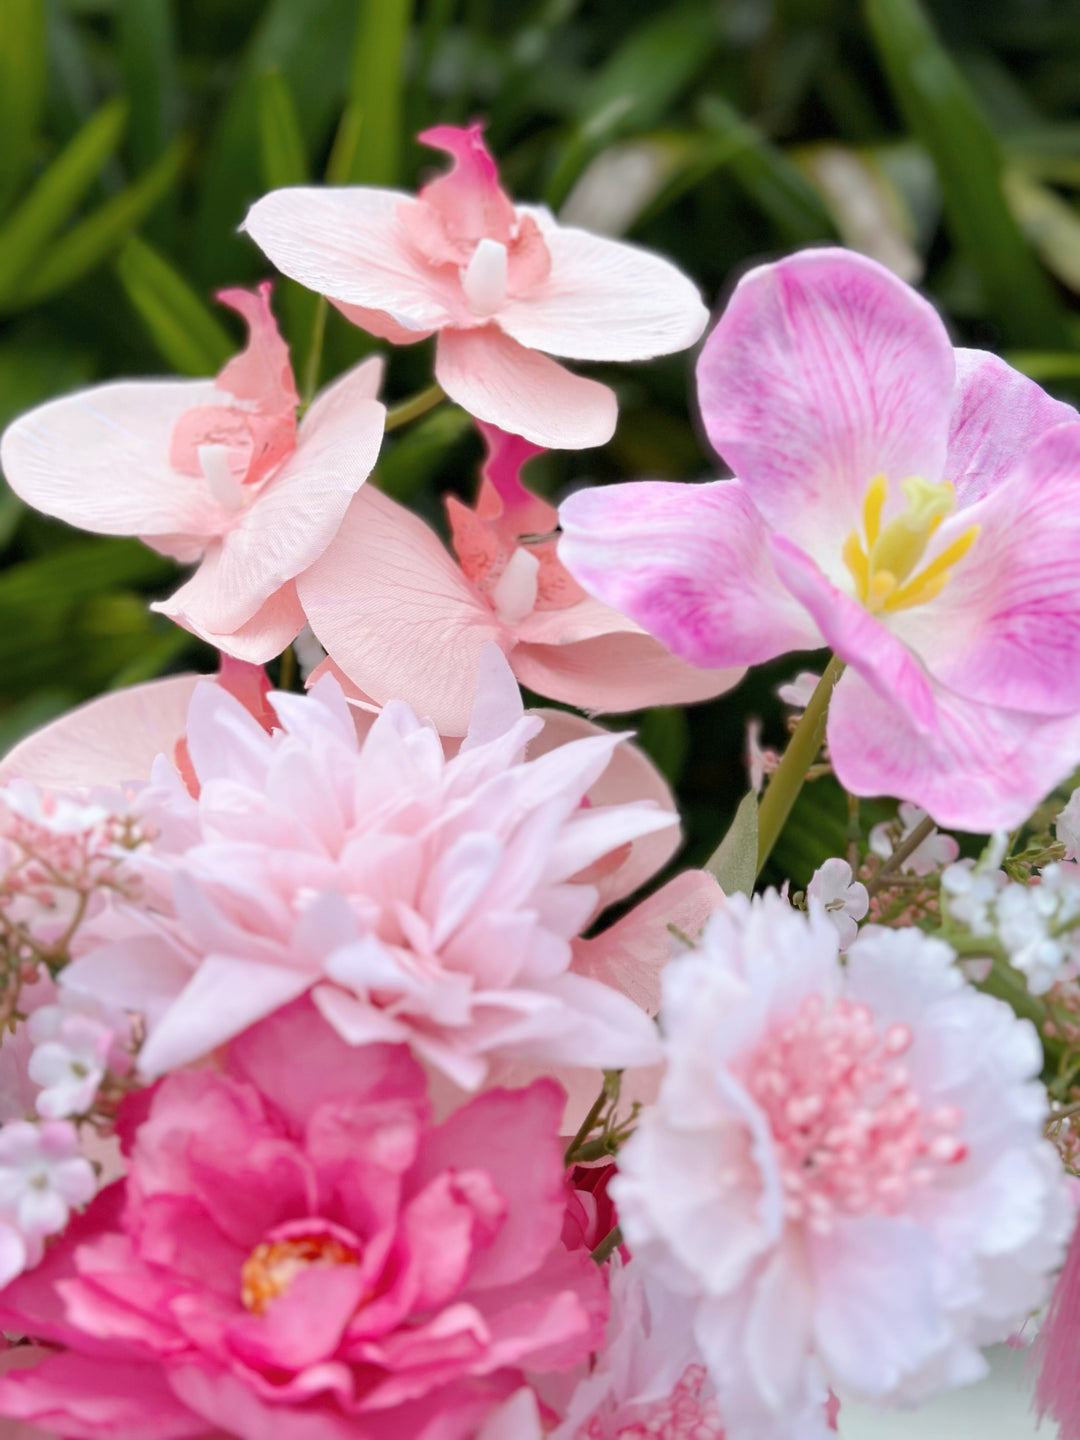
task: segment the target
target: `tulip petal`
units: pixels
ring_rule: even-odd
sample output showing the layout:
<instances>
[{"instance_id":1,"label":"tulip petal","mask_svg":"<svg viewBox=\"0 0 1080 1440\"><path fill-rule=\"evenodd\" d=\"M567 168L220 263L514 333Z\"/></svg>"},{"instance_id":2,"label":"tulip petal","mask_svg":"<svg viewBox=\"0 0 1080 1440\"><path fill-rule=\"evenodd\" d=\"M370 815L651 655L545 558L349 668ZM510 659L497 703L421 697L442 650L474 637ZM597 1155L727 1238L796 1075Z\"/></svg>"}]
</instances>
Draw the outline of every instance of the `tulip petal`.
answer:
<instances>
[{"instance_id":1,"label":"tulip petal","mask_svg":"<svg viewBox=\"0 0 1080 1440\"><path fill-rule=\"evenodd\" d=\"M498 325L523 346L571 359L619 361L641 360L686 349L701 336L709 317L695 285L666 259L626 243L549 222L540 228L552 262L548 281L526 296L508 299L498 312Z\"/></svg>"},{"instance_id":2,"label":"tulip petal","mask_svg":"<svg viewBox=\"0 0 1080 1440\"><path fill-rule=\"evenodd\" d=\"M572 373L539 351L527 349L493 325L468 330L446 329L438 336L435 377L449 397L477 418L546 448L565 449L588 448L605 444L614 432L618 412L614 393L605 385Z\"/></svg>"},{"instance_id":3,"label":"tulip petal","mask_svg":"<svg viewBox=\"0 0 1080 1440\"><path fill-rule=\"evenodd\" d=\"M669 482L640 482L580 491L565 500L559 512L563 532L558 556L574 577L597 598L634 620L686 662L703 668L734 667L762 662L793 649L812 649L821 645L820 633L779 581L769 556L766 527L741 483L728 481L695 486Z\"/></svg>"},{"instance_id":4,"label":"tulip petal","mask_svg":"<svg viewBox=\"0 0 1080 1440\"><path fill-rule=\"evenodd\" d=\"M818 559L837 553L845 535L860 522L865 486L883 472L894 485L914 474L935 482L943 477L954 374L953 352L943 325L931 306L879 264L847 251L818 248L754 270L744 277L700 356L698 378L702 418L712 444L747 487L771 527L789 535Z\"/></svg>"},{"instance_id":5,"label":"tulip petal","mask_svg":"<svg viewBox=\"0 0 1080 1440\"><path fill-rule=\"evenodd\" d=\"M169 462L171 436L176 423L190 410L229 402L210 380L122 382L96 387L51 401L21 416L8 427L0 444L0 463L11 488L28 503L44 513L97 534L211 536L225 528L229 518L201 476L180 475Z\"/></svg>"}]
</instances>

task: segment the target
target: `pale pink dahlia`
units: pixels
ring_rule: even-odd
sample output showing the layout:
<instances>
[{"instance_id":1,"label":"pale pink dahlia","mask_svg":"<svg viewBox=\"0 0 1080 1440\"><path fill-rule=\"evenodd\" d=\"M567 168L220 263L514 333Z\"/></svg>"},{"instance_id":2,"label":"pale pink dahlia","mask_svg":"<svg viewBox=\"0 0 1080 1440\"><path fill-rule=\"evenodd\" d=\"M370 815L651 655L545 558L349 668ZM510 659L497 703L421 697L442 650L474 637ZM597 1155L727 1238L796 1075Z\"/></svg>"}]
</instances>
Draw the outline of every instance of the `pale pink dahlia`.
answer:
<instances>
[{"instance_id":1,"label":"pale pink dahlia","mask_svg":"<svg viewBox=\"0 0 1080 1440\"><path fill-rule=\"evenodd\" d=\"M37 509L84 529L103 534L136 535L159 552L199 568L172 597L153 606L232 656L262 662L280 653L304 624L294 580L329 545L353 496L373 468L381 444L385 411L376 398L382 362L370 359L339 378L320 395L297 424L298 398L288 353L269 306L269 284L255 292L223 290L218 298L242 314L251 332L246 350L229 361L214 380L155 380L114 382L50 401L13 421L0 441L0 462L12 490Z\"/></svg>"},{"instance_id":2,"label":"pale pink dahlia","mask_svg":"<svg viewBox=\"0 0 1080 1440\"><path fill-rule=\"evenodd\" d=\"M736 894L709 922L699 947L666 967L661 1015L668 1066L657 1101L621 1152L611 1189L633 1260L686 1299L730 1440L765 1440L794 1434L823 1401L826 1388L879 1402L907 1402L986 1373L979 1346L1007 1338L1043 1299L1074 1220L1060 1161L1041 1129L1047 1110L1039 1042L1031 1024L964 982L949 947L914 930L864 929L840 964L837 933L820 908L798 913L772 893L751 902Z\"/></svg>"},{"instance_id":3,"label":"pale pink dahlia","mask_svg":"<svg viewBox=\"0 0 1080 1440\"><path fill-rule=\"evenodd\" d=\"M243 226L280 271L328 297L355 324L398 345L438 334L434 375L448 396L478 418L552 449L603 445L615 430L616 400L609 387L571 373L548 356L601 361L639 360L684 349L694 343L706 325L707 313L693 284L666 260L630 245L559 225L543 206L515 206L502 189L480 127L440 126L422 133L419 140L454 157L453 170L426 185L417 196L373 187L290 188L271 192L252 206Z\"/></svg>"},{"instance_id":4,"label":"pale pink dahlia","mask_svg":"<svg viewBox=\"0 0 1080 1440\"><path fill-rule=\"evenodd\" d=\"M640 623L684 659L706 668L757 664L792 650L829 647L848 664L832 698L826 740L843 787L856 795L891 794L918 803L940 823L978 831L1015 826L1080 761L1080 426L1075 413L991 354L954 348L931 305L880 266L851 252L811 250L747 274L705 346L697 369L701 411L708 437L738 478L699 485L647 482L580 491L561 505L560 559L587 591Z\"/></svg>"},{"instance_id":5,"label":"pale pink dahlia","mask_svg":"<svg viewBox=\"0 0 1080 1440\"><path fill-rule=\"evenodd\" d=\"M120 1123L128 1137L128 1174L105 1190L50 1251L40 1269L0 1291L0 1325L58 1347L36 1367L0 1376L0 1414L37 1423L74 1440L177 1440L181 1437L294 1437L298 1440L473 1440L486 1417L522 1386L524 1367L539 1374L571 1368L601 1343L607 1308L605 1280L587 1253L562 1246L564 1191L558 1124L565 1099L554 1082L482 1095L437 1129L430 1124L423 1073L402 1046L353 1049L332 1035L306 999L250 1031L230 1047L224 1069L173 1074L150 1094L127 1101Z\"/></svg>"}]
</instances>

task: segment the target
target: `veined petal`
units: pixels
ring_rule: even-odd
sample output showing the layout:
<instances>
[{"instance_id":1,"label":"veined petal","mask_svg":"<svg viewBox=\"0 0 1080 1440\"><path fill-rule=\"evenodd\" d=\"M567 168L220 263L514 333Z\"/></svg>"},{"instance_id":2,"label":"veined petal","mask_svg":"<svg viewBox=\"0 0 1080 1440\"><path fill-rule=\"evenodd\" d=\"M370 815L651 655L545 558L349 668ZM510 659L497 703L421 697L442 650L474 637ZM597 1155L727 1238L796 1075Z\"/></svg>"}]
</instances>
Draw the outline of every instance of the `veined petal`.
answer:
<instances>
[{"instance_id":1,"label":"veined petal","mask_svg":"<svg viewBox=\"0 0 1080 1440\"><path fill-rule=\"evenodd\" d=\"M151 609L166 615L224 653L255 664L263 664L280 654L304 626L305 616L298 599L295 582L289 581L268 598L248 620L231 632L219 632L201 622L216 593L213 568L219 547L212 547L203 563L187 583L166 600L152 603Z\"/></svg>"},{"instance_id":2,"label":"veined petal","mask_svg":"<svg viewBox=\"0 0 1080 1440\"><path fill-rule=\"evenodd\" d=\"M335 418L352 412L352 407L361 401L377 401L384 377L385 363L382 355L373 355L362 361L324 387L315 398L300 422L299 437L303 437L314 429L320 429L325 422L332 422Z\"/></svg>"},{"instance_id":3,"label":"veined petal","mask_svg":"<svg viewBox=\"0 0 1080 1440\"><path fill-rule=\"evenodd\" d=\"M96 387L48 402L18 418L5 430L0 448L0 463L14 493L42 512L94 533L147 536L212 537L226 527L230 516L214 499L203 477L179 475L169 463L171 436L177 421L192 408L217 406L228 400L209 380L122 382Z\"/></svg>"},{"instance_id":4,"label":"veined petal","mask_svg":"<svg viewBox=\"0 0 1080 1440\"><path fill-rule=\"evenodd\" d=\"M701 336L709 317L695 285L667 260L635 246L569 227L549 226L541 231L552 261L548 281L527 296L508 299L498 311L499 326L525 346L570 359L624 361L645 359L686 349Z\"/></svg>"},{"instance_id":5,"label":"veined petal","mask_svg":"<svg viewBox=\"0 0 1080 1440\"><path fill-rule=\"evenodd\" d=\"M744 277L704 348L697 369L702 418L712 444L743 482L769 524L820 558L838 551L846 534L859 522L865 488L881 472L896 483L914 474L935 482L943 477L954 376L952 348L940 319L927 302L877 263L848 251L818 248L754 270Z\"/></svg>"},{"instance_id":6,"label":"veined petal","mask_svg":"<svg viewBox=\"0 0 1080 1440\"><path fill-rule=\"evenodd\" d=\"M407 331L428 333L453 322L461 303L455 299L456 276L449 278L421 258L412 247L398 219L398 207L412 198L403 193L371 187L295 187L272 191L253 204L242 227L280 270L305 286L335 301L387 314L395 326Z\"/></svg>"},{"instance_id":7,"label":"veined petal","mask_svg":"<svg viewBox=\"0 0 1080 1440\"><path fill-rule=\"evenodd\" d=\"M697 486L661 481L620 484L576 492L561 505L559 557L577 581L601 601L629 616L681 658L698 667L723 668L759 663L794 649L816 648L822 643L819 630L779 582L768 554L766 526L741 483L728 481Z\"/></svg>"},{"instance_id":8,"label":"veined petal","mask_svg":"<svg viewBox=\"0 0 1080 1440\"><path fill-rule=\"evenodd\" d=\"M714 697L734 687L744 676L745 668L701 669L671 654L660 641L642 632L621 631L564 644L519 642L510 654L510 663L520 682L540 695L596 713L628 712L654 705L686 704Z\"/></svg>"},{"instance_id":9,"label":"veined petal","mask_svg":"<svg viewBox=\"0 0 1080 1440\"><path fill-rule=\"evenodd\" d=\"M432 719L442 734L463 735L467 732L483 645L490 641L506 645L503 630L488 607L477 597L434 533L418 518L370 486L356 495L330 548L298 579L298 593L311 627L332 658L362 692L381 705L392 698L405 698L417 713Z\"/></svg>"},{"instance_id":10,"label":"veined petal","mask_svg":"<svg viewBox=\"0 0 1080 1440\"><path fill-rule=\"evenodd\" d=\"M475 417L547 448L566 449L588 448L605 444L614 432L618 409L613 391L598 382L572 373L544 354L526 348L492 324L468 330L446 329L438 337L435 367L436 379L449 396Z\"/></svg>"}]
</instances>

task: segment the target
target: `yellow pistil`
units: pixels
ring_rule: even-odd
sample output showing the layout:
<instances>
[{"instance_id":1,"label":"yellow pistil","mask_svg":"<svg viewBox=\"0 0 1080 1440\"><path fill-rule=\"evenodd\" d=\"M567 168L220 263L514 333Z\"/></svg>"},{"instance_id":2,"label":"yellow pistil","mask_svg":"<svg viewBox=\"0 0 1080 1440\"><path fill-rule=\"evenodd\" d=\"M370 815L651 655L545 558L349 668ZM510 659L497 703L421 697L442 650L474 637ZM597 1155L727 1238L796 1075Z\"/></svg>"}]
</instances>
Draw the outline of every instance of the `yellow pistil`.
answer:
<instances>
[{"instance_id":1,"label":"yellow pistil","mask_svg":"<svg viewBox=\"0 0 1080 1440\"><path fill-rule=\"evenodd\" d=\"M862 537L856 529L846 537L841 556L854 582L857 596L871 612L893 612L927 602L942 590L957 562L965 555L978 536L979 526L972 526L921 570L917 570L932 535L955 506L955 491L949 482L934 483L915 476L903 481L901 487L908 503L904 511L881 528L881 518L888 490L886 476L878 475L869 484L864 502Z\"/></svg>"},{"instance_id":2,"label":"yellow pistil","mask_svg":"<svg viewBox=\"0 0 1080 1440\"><path fill-rule=\"evenodd\" d=\"M359 1263L357 1255L333 1236L319 1234L307 1236L298 1236L257 1245L243 1265L241 1273L241 1301L245 1308L258 1315L264 1314L271 1301L286 1292L297 1275L308 1267Z\"/></svg>"}]
</instances>

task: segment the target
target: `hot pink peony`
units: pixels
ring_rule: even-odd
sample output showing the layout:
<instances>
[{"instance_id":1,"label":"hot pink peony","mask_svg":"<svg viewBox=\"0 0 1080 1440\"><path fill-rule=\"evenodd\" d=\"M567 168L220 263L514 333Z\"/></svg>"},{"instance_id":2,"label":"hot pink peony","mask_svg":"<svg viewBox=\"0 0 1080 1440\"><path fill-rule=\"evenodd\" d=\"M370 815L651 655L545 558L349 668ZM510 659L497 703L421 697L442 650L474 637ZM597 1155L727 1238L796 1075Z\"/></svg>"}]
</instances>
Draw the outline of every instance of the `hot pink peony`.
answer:
<instances>
[{"instance_id":1,"label":"hot pink peony","mask_svg":"<svg viewBox=\"0 0 1080 1440\"><path fill-rule=\"evenodd\" d=\"M718 694L740 680L743 670L703 671L676 658L633 621L584 594L557 558L554 534L558 512L522 485L519 472L539 447L489 426L481 426L489 450L475 511L451 496L446 501L458 564L454 564L435 534L422 520L370 486L358 493L333 543L297 582L301 605L338 674L354 692L382 703L395 696L404 698L448 736L466 731L481 651L492 641L504 651L519 682L542 695L589 710L618 711L697 700Z\"/></svg>"},{"instance_id":2,"label":"hot pink peony","mask_svg":"<svg viewBox=\"0 0 1080 1440\"><path fill-rule=\"evenodd\" d=\"M562 562L589 592L632 617L687 661L707 667L756 664L792 650L829 646L848 664L832 699L827 736L832 761L843 787L858 795L888 793L916 802L942 823L975 830L1015 826L1080 759L1080 425L1074 412L987 352L954 349L935 311L874 261L829 248L804 253L747 274L703 351L698 369L702 415L709 437L739 478L698 486L647 482L578 492L560 509Z\"/></svg>"},{"instance_id":3,"label":"hot pink peony","mask_svg":"<svg viewBox=\"0 0 1080 1440\"><path fill-rule=\"evenodd\" d=\"M269 307L269 284L254 292L227 289L218 297L243 315L251 331L247 348L227 364L215 380L116 382L50 401L16 420L3 434L0 462L12 490L43 512L98 534L137 535L152 547L184 563L199 562L194 575L158 609L229 654L261 662L281 652L304 624L294 580L326 547L379 455L385 411L376 399L382 363L371 359L346 374L320 394L297 426L298 398L287 351Z\"/></svg>"},{"instance_id":4,"label":"hot pink peony","mask_svg":"<svg viewBox=\"0 0 1080 1440\"><path fill-rule=\"evenodd\" d=\"M0 1292L0 1324L60 1348L36 1367L0 1377L0 1412L81 1440L167 1440L187 1436L298 1440L472 1440L485 1418L522 1385L522 1368L541 1373L571 1368L600 1344L607 1307L604 1279L585 1251L566 1251L560 1239L565 1201L558 1124L564 1097L550 1080L518 1092L490 1091L435 1129L428 1118L423 1074L403 1047L350 1048L332 1035L304 1000L233 1042L222 1074L208 1070L171 1075L147 1097L134 1097L120 1117L129 1138L127 1178L106 1189L52 1249L39 1269Z\"/></svg>"},{"instance_id":5,"label":"hot pink peony","mask_svg":"<svg viewBox=\"0 0 1080 1440\"><path fill-rule=\"evenodd\" d=\"M694 286L672 264L635 247L558 225L546 207L515 206L500 187L495 164L484 144L480 125L464 129L440 125L418 138L453 157L454 169L424 187L417 197L378 188L297 188L274 191L254 204L243 227L282 272L325 295L356 324L394 343L412 343L438 332L435 375L447 395L476 417L548 448L576 448L604 444L614 431L617 401L608 387L572 374L547 356L604 361L639 360L680 350L695 343L708 317Z\"/></svg>"}]
</instances>

